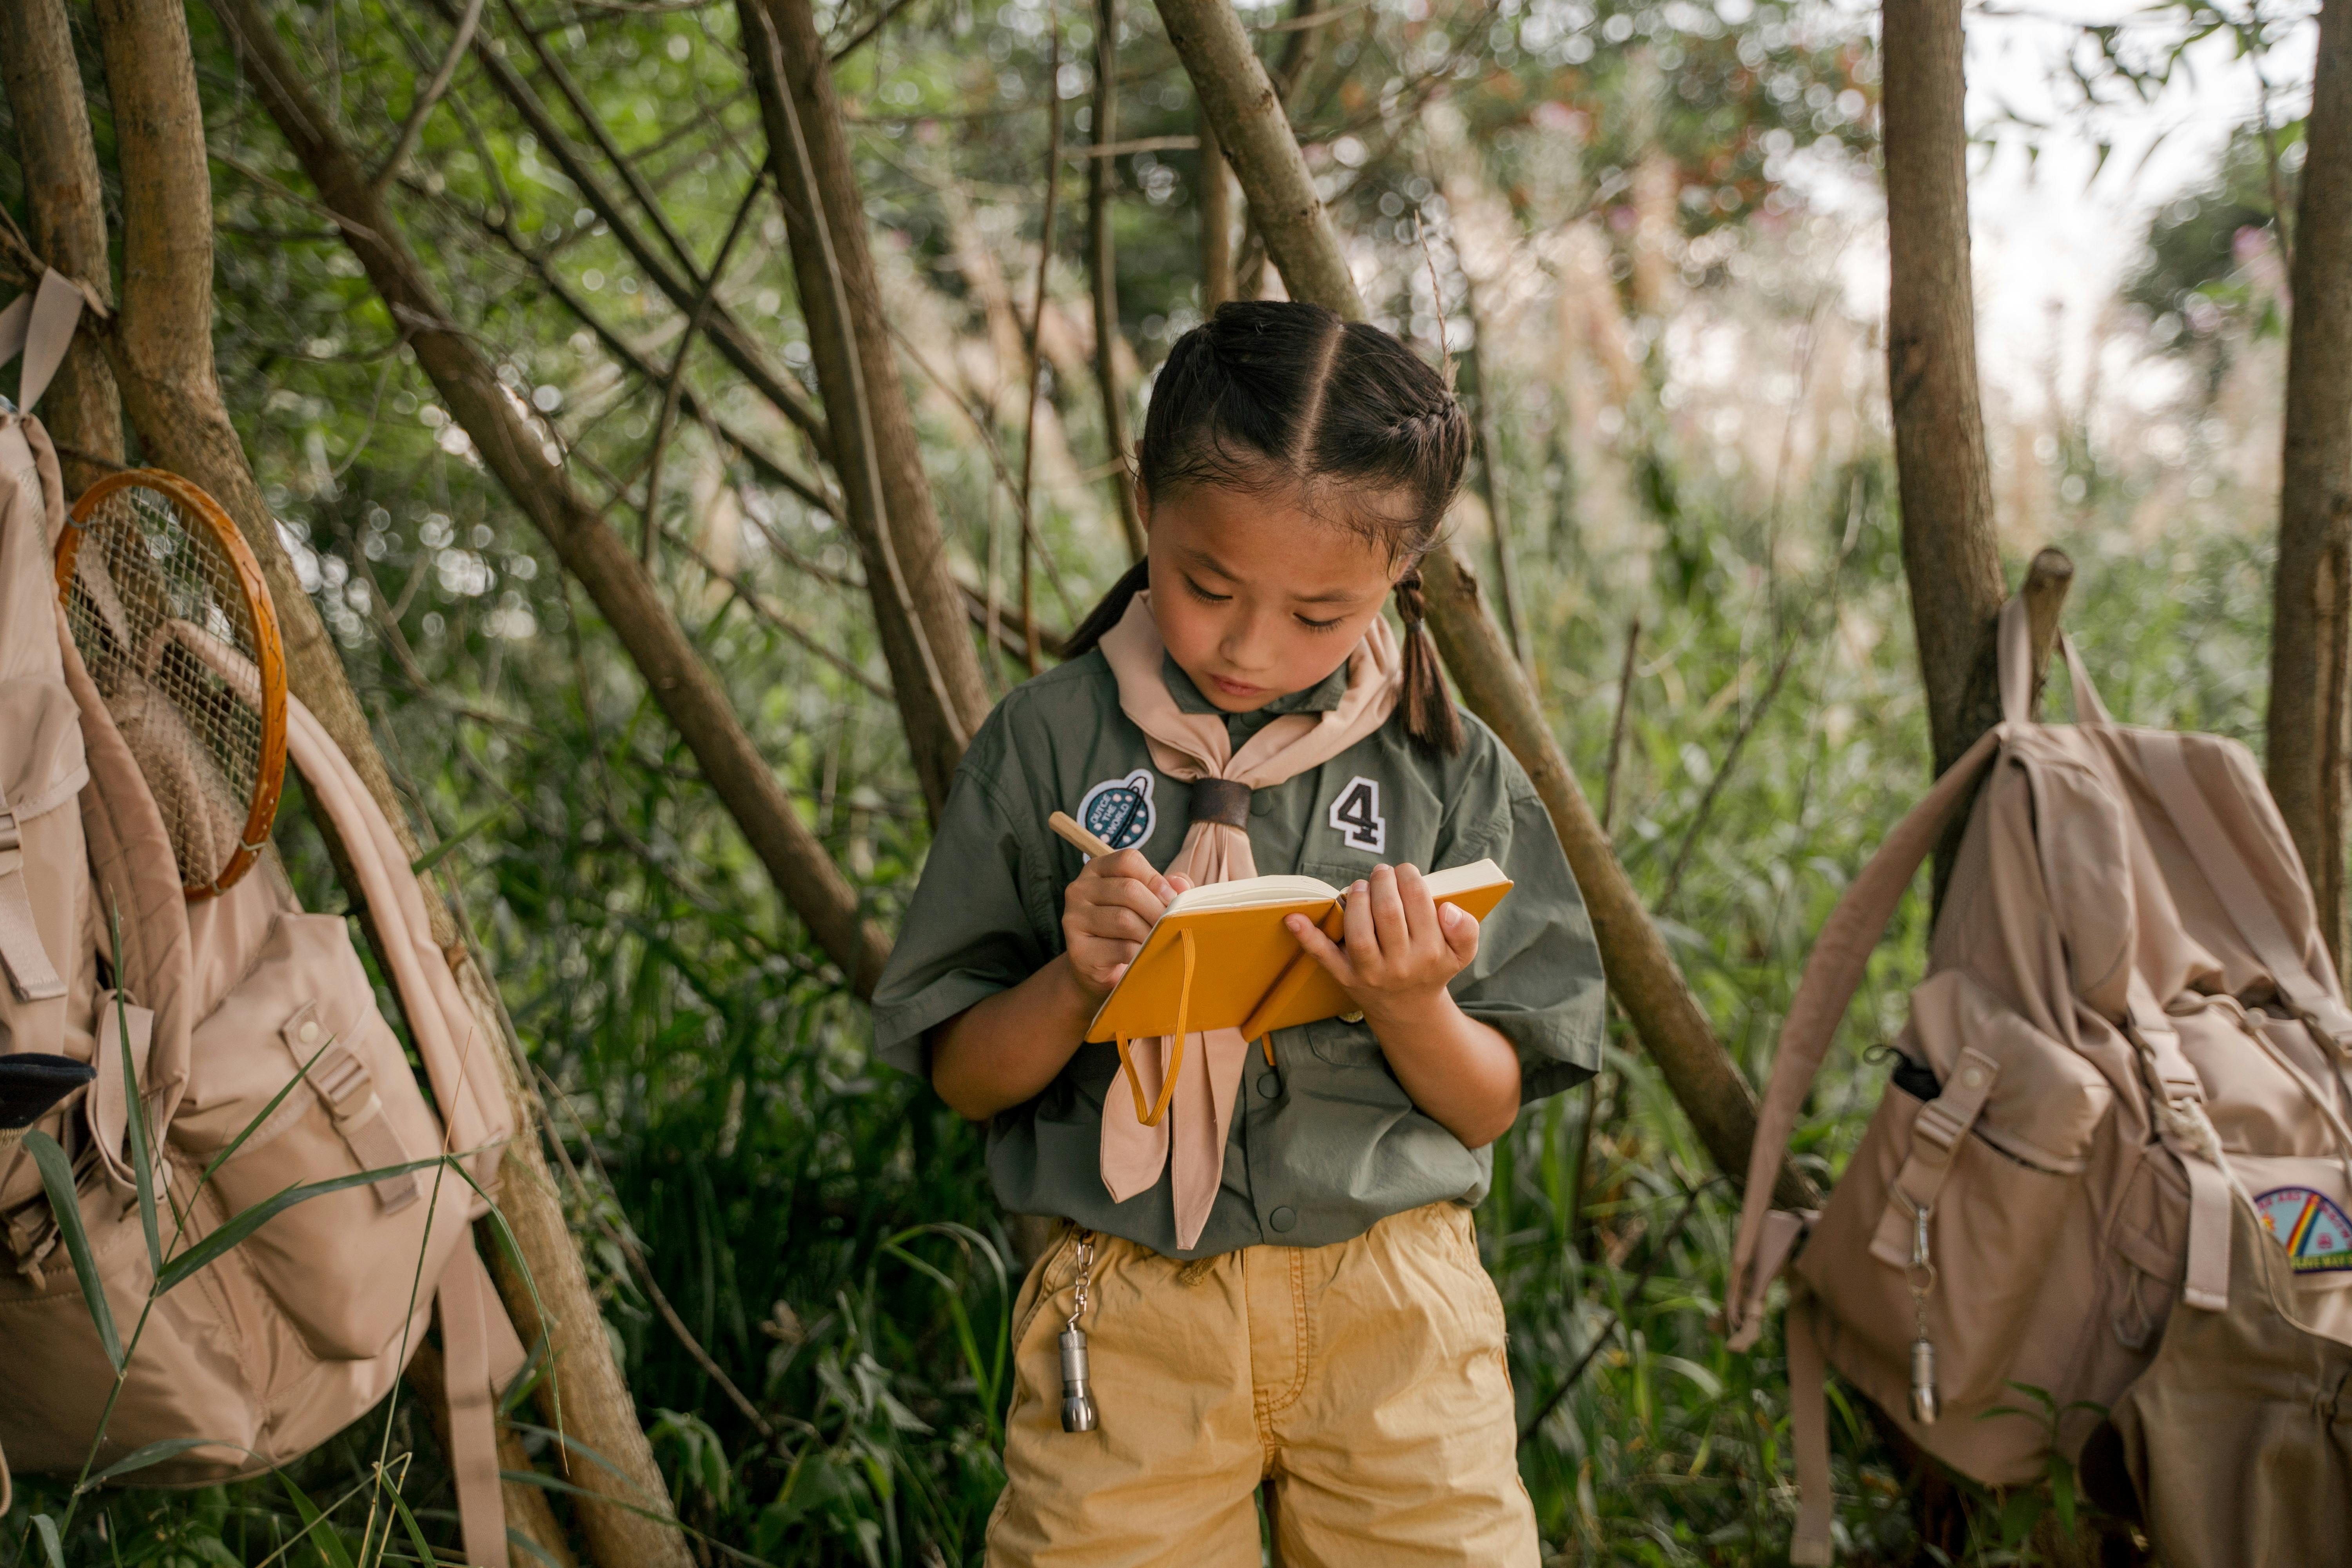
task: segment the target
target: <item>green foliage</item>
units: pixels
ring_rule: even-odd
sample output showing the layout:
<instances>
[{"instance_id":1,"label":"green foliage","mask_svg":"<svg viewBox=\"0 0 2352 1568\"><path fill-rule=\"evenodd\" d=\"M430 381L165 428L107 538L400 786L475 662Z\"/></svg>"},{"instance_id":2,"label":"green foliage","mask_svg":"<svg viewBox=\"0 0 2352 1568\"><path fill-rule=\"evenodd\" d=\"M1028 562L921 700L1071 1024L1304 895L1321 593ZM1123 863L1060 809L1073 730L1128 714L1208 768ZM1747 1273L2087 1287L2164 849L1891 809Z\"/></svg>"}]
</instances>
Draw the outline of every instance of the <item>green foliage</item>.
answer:
<instances>
[{"instance_id":1,"label":"green foliage","mask_svg":"<svg viewBox=\"0 0 2352 1568\"><path fill-rule=\"evenodd\" d=\"M988 1189L981 1138L917 1081L873 1063L866 1012L774 890L613 641L454 427L199 7L192 11L216 184L219 374L244 441L421 829L418 868L451 893L481 942L551 1105L574 1231L680 1514L711 1548L782 1565L976 1563L995 1497L1017 1251ZM1614 795L1617 847L1740 1068L1760 1084L1813 931L1884 833L1928 783L1890 456L1876 426L1875 350L1843 364L1857 437L1813 464L1759 465L1700 415L1796 424L1805 376L1782 398L1753 374L1709 409L1682 405L1672 321L1623 322L1633 380L1588 428L1569 374L1481 342L1478 387L1502 422L1513 549L1545 703L1591 795L1601 796L1629 621L1641 625ZM1608 308L1632 300L1643 161L1664 171L1674 276L1696 320L1739 319L1752 344L1810 341L1823 298L1788 160L1865 157L1874 86L1864 44L1837 15L1780 4L1701 7L1531 3L1494 7L1377 4L1326 26L1294 94L1295 117L1387 325L1460 345L1471 257L1417 120L1442 95L1460 112L1474 175L1499 195L1517 269L1565 226L1594 224ZM1791 1510L1785 1373L1776 1339L1735 1356L1713 1331L1737 1209L1636 1041L1616 1028L1597 1085L1528 1109L1498 1147L1481 1241L1507 1309L1524 1442L1521 1465L1548 1547L1575 1562L1780 1562ZM1020 461L1016 367L995 363L974 235L1026 318L1044 158L1048 9L919 0L836 68L949 548L976 590L1012 575L1015 529L998 460ZM893 709L852 673L883 679L856 552L837 526L703 428L682 419L653 504L655 577L806 821L887 929L919 873L929 831ZM393 196L405 230L461 321L615 527L635 541L660 389L605 350L601 327L668 368L680 320L553 155L468 64ZM2260 738L2270 565L2249 489L2221 491L2216 525L2170 512L2165 479L2069 437L2064 473L2088 482L2056 538L2078 562L2070 623L2119 716ZM26 1482L0 1537L0 1563L381 1563L454 1542L453 1495L427 1424L398 1398L281 1477L185 1494ZM729 7L523 6L698 263L714 254L763 156ZM375 151L446 42L431 9L373 0L299 0L273 13L350 136ZM1120 321L1144 371L1196 317L1195 151L1155 145L1118 157ZM1093 469L1107 458L1095 388L1049 354L1049 405L1070 474L1041 483L1042 619L1066 626L1127 563ZM1877 954L1795 1143L1824 1179L1843 1167L1883 1083L1864 1048L1891 1039L1924 958L1925 910L1915 899ZM2214 302L2217 341L2242 344L2257 325L2229 303L2255 192L2242 144L2211 192L2163 220L2137 297L2155 315ZM1864 1415L1841 1398L1833 1420L1841 1529L1855 1559L1901 1561L1916 1548L1900 1476ZM761 197L721 295L777 362L814 395L781 213ZM1130 4L1121 37L1121 139L1190 137L1195 107L1149 6ZM2045 1511L2074 1513L2071 1476L1966 1500L1971 1561L2019 1561ZM814 454L703 344L686 361L691 386L778 461L815 478ZM346 907L292 780L278 843L309 908ZM1083 145L1092 11L1063 9L1061 111ZM1049 293L1066 323L1086 318L1072 183ZM112 159L102 72L81 37L101 161ZM520 1427L561 1510L555 1434ZM875 15L852 5L821 16L838 41ZM0 204L23 223L19 174L0 159ZM524 62L525 41L494 6L485 24ZM712 1363L761 1413L747 1419L707 1366Z\"/></svg>"}]
</instances>

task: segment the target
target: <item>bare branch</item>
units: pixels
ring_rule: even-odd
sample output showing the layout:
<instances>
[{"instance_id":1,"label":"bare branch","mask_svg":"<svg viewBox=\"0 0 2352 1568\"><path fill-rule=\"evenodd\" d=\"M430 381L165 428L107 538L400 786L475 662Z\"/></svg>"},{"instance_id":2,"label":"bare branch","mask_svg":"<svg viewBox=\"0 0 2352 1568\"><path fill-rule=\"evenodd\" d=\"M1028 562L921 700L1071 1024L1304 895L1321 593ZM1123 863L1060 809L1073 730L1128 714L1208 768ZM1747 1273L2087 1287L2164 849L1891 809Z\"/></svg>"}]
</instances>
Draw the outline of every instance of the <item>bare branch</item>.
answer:
<instances>
[{"instance_id":1,"label":"bare branch","mask_svg":"<svg viewBox=\"0 0 2352 1568\"><path fill-rule=\"evenodd\" d=\"M451 83L478 28L485 0L467 0L467 9L460 19L451 45L430 82L419 93L393 145L369 183L381 192L398 173L410 153L434 108Z\"/></svg>"},{"instance_id":2,"label":"bare branch","mask_svg":"<svg viewBox=\"0 0 2352 1568\"><path fill-rule=\"evenodd\" d=\"M1032 633L1024 648L1027 670L1034 677L1042 671L1041 651L1034 635L1035 621L1033 568L1036 535L1033 505L1036 416L1043 370L1038 343L1047 301L1062 149L1062 117L1058 83L1061 56L1061 33L1056 20L1048 23L1052 30L1047 77L1048 148L1045 167L1045 188L1034 304L1025 337L1027 353L1024 438L1018 503L1020 528L1019 586L1022 614Z\"/></svg>"},{"instance_id":3,"label":"bare branch","mask_svg":"<svg viewBox=\"0 0 2352 1568\"><path fill-rule=\"evenodd\" d=\"M828 57L828 63L836 66L872 38L908 4L910 0L889 0L877 15L855 35L833 50Z\"/></svg>"},{"instance_id":4,"label":"bare branch","mask_svg":"<svg viewBox=\"0 0 2352 1568\"><path fill-rule=\"evenodd\" d=\"M643 561L651 568L658 532L656 516L663 457L677 411L683 379L695 337L700 331L729 261L764 184L764 178L755 177L746 191L703 283L680 337L674 361L663 384L662 401L650 447L644 509Z\"/></svg>"}]
</instances>

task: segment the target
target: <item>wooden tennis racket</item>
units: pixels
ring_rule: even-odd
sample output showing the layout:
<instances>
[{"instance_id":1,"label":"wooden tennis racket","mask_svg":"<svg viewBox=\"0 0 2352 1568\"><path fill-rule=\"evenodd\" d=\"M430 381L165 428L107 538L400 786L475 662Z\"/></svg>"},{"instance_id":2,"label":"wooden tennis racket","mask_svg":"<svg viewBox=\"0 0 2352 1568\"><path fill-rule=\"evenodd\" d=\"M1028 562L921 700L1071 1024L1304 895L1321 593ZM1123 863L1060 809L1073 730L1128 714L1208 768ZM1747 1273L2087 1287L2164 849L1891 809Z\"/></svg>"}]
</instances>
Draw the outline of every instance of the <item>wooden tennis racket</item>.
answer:
<instances>
[{"instance_id":1,"label":"wooden tennis racket","mask_svg":"<svg viewBox=\"0 0 2352 1568\"><path fill-rule=\"evenodd\" d=\"M56 546L57 582L75 647L141 768L164 819L190 902L217 896L247 873L266 845L280 795L286 755L286 670L278 624L259 565L225 510L197 485L166 471L136 468L106 476L79 497Z\"/></svg>"}]
</instances>

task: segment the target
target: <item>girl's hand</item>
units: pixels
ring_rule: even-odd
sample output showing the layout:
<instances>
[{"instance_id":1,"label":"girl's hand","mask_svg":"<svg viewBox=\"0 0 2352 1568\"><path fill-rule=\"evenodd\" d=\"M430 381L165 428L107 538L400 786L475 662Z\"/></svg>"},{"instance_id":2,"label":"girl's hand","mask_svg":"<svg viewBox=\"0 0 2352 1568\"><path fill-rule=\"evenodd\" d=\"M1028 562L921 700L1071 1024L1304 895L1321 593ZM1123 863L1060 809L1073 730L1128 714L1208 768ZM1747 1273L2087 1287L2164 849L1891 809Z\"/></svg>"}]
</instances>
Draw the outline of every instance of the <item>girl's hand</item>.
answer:
<instances>
[{"instance_id":1,"label":"girl's hand","mask_svg":"<svg viewBox=\"0 0 2352 1568\"><path fill-rule=\"evenodd\" d=\"M1110 992L1132 961L1167 902L1192 885L1186 877L1160 877L1139 850L1130 848L1092 859L1066 889L1063 926L1068 968L1080 988L1097 1003Z\"/></svg>"},{"instance_id":2,"label":"girl's hand","mask_svg":"<svg viewBox=\"0 0 2352 1568\"><path fill-rule=\"evenodd\" d=\"M1400 1020L1441 997L1447 984L1476 957L1480 922L1464 910L1436 904L1416 868L1381 866L1347 890L1343 920L1344 946L1333 943L1305 915L1287 916L1285 925L1360 1006L1378 1032L1384 1020Z\"/></svg>"}]
</instances>

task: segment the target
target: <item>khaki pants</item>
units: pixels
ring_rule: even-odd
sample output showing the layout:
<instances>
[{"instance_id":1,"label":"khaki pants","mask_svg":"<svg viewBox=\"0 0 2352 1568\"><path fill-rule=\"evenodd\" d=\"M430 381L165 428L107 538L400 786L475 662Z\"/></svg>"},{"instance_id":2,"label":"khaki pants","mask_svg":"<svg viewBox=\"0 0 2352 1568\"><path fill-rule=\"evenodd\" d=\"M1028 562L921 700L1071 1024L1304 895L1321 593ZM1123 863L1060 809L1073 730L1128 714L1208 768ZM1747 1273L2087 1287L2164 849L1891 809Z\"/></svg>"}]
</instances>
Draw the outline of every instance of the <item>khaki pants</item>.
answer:
<instances>
[{"instance_id":1,"label":"khaki pants","mask_svg":"<svg viewBox=\"0 0 2352 1568\"><path fill-rule=\"evenodd\" d=\"M1389 1217L1355 1240L1315 1249L1257 1246L1188 1265L1115 1237L1097 1237L1087 1330L1100 1429L1083 1435L1061 1431L1058 1341L1075 1296L1076 1230L1066 1224L1024 1283L1014 1315L1015 1379L1006 1428L1007 1488L988 1526L989 1568L1257 1565L1261 1548L1254 1495L1271 1479L1276 1547L1283 1568L1385 1568L1391 1564L1535 1565L1539 1555L1532 1508L1517 1470L1514 1405L1504 1354L1504 1311L1477 1255L1469 1211L1441 1203Z\"/></svg>"}]
</instances>

